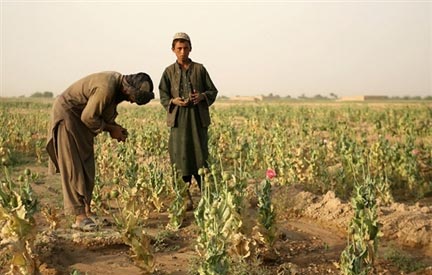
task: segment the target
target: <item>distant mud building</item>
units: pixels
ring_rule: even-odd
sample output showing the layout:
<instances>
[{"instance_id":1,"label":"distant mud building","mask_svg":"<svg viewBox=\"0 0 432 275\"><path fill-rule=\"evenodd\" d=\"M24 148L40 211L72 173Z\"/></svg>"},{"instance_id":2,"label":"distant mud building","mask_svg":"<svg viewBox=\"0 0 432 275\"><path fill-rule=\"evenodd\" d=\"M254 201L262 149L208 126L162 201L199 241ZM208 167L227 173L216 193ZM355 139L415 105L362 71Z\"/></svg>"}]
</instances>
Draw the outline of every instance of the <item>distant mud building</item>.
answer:
<instances>
[{"instance_id":1,"label":"distant mud building","mask_svg":"<svg viewBox=\"0 0 432 275\"><path fill-rule=\"evenodd\" d=\"M354 96L342 97L337 100L342 101L363 101L380 100L384 100L388 99L388 96L378 96L364 95L362 96Z\"/></svg>"},{"instance_id":2,"label":"distant mud building","mask_svg":"<svg viewBox=\"0 0 432 275\"><path fill-rule=\"evenodd\" d=\"M265 98L262 96L233 96L235 97L230 97L229 100L238 101L261 101Z\"/></svg>"}]
</instances>

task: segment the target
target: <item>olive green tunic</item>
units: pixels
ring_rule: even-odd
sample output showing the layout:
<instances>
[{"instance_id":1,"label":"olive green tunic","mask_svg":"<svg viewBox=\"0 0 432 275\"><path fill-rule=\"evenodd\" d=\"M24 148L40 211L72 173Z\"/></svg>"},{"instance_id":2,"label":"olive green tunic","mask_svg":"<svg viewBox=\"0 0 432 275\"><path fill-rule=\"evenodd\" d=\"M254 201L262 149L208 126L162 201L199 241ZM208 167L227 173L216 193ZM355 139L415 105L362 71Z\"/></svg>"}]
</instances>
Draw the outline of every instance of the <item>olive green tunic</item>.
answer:
<instances>
[{"instance_id":1,"label":"olive green tunic","mask_svg":"<svg viewBox=\"0 0 432 275\"><path fill-rule=\"evenodd\" d=\"M198 174L198 169L202 167L207 167L208 153L208 127L210 123L209 106L214 103L218 92L205 68L199 63L192 62L187 70L181 70L179 64L175 63L166 68L162 76L159 87L161 103L167 112L167 124L170 128L170 133L168 149L171 162L176 168L182 176L193 175ZM203 100L196 105L185 107L174 106L171 102L172 99L179 96L187 99L192 89L204 94L206 100Z\"/></svg>"},{"instance_id":2,"label":"olive green tunic","mask_svg":"<svg viewBox=\"0 0 432 275\"><path fill-rule=\"evenodd\" d=\"M95 167L93 144L95 136L104 130L106 123L115 124L115 119L117 115L116 107L121 99L121 92L120 87L122 75L116 72L102 72L87 76L73 84L56 99L53 105L51 126L48 137L47 150L50 157L50 167L55 168L55 172L60 173L62 182L65 212L69 214L85 214L85 205L90 205L94 185Z\"/></svg>"}]
</instances>

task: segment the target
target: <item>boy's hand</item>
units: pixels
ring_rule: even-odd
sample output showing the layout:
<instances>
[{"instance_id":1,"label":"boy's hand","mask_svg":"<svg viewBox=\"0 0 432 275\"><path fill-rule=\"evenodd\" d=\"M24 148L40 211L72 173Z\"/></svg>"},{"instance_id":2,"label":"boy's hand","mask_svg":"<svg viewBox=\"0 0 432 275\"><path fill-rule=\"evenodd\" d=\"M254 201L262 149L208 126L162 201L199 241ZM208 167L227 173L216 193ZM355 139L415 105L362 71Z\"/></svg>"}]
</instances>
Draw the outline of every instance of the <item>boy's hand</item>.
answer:
<instances>
[{"instance_id":1,"label":"boy's hand","mask_svg":"<svg viewBox=\"0 0 432 275\"><path fill-rule=\"evenodd\" d=\"M178 106L182 106L183 107L188 106L189 103L190 102L179 97L176 98L172 99L171 103Z\"/></svg>"},{"instance_id":2,"label":"boy's hand","mask_svg":"<svg viewBox=\"0 0 432 275\"><path fill-rule=\"evenodd\" d=\"M205 96L201 93L195 90L194 91L194 92L190 94L190 98L194 105L196 105L201 101L203 100Z\"/></svg>"}]
</instances>

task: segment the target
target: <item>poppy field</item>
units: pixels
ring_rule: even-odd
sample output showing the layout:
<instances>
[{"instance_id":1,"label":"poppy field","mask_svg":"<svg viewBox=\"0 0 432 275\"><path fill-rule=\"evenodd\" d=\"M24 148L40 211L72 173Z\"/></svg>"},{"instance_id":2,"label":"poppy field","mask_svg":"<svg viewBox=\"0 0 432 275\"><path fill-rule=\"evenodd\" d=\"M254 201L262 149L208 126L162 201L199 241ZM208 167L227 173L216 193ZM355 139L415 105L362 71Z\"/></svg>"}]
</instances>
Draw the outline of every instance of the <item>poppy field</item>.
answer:
<instances>
[{"instance_id":1,"label":"poppy field","mask_svg":"<svg viewBox=\"0 0 432 275\"><path fill-rule=\"evenodd\" d=\"M128 139L123 144L111 139L106 132L95 137L96 175L92 207L99 217L99 231L90 233L75 231L70 228L73 218L63 215L60 176L48 174L48 156L45 150L52 100L3 99L0 103L0 120L2 127L0 135L0 274L300 274L432 274L432 103L428 101L335 102L282 101L233 103L228 100L218 100L211 108L212 123L209 129L209 166L199 171L203 184L200 191L195 184L191 186L195 209L186 211L187 187L170 165L167 148L169 132L162 107L157 101L141 107L127 104L119 106L117 122L128 130Z\"/></svg>"}]
</instances>

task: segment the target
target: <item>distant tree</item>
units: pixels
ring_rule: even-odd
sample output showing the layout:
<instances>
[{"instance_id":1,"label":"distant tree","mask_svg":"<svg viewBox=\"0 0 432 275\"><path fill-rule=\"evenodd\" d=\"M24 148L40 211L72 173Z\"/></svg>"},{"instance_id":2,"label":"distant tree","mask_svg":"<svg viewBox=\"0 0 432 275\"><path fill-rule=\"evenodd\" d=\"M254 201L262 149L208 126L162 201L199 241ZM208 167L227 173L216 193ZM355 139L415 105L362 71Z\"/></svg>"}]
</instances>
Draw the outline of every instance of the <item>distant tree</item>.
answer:
<instances>
[{"instance_id":1,"label":"distant tree","mask_svg":"<svg viewBox=\"0 0 432 275\"><path fill-rule=\"evenodd\" d=\"M44 91L46 92L41 93L43 92L37 92L33 93L30 97L37 98L53 98L53 93L49 91Z\"/></svg>"},{"instance_id":2,"label":"distant tree","mask_svg":"<svg viewBox=\"0 0 432 275\"><path fill-rule=\"evenodd\" d=\"M52 92L48 91L46 91L43 93L43 97L48 98L53 98L53 96L54 96Z\"/></svg>"},{"instance_id":3,"label":"distant tree","mask_svg":"<svg viewBox=\"0 0 432 275\"><path fill-rule=\"evenodd\" d=\"M338 96L334 93L330 93L330 97L336 99L338 99Z\"/></svg>"},{"instance_id":4,"label":"distant tree","mask_svg":"<svg viewBox=\"0 0 432 275\"><path fill-rule=\"evenodd\" d=\"M40 92L36 92L34 93L29 97L42 97L42 93Z\"/></svg>"},{"instance_id":5,"label":"distant tree","mask_svg":"<svg viewBox=\"0 0 432 275\"><path fill-rule=\"evenodd\" d=\"M323 100L328 99L328 98L319 94L318 94L313 97L314 99Z\"/></svg>"}]
</instances>

